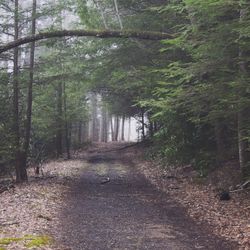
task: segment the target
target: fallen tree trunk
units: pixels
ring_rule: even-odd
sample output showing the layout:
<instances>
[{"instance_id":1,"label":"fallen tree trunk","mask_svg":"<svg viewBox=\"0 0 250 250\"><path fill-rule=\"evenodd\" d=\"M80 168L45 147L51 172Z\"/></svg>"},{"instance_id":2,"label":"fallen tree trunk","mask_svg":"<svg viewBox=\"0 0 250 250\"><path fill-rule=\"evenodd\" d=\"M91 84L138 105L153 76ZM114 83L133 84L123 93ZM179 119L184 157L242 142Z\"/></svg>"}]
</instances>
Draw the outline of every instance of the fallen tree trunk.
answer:
<instances>
[{"instance_id":1,"label":"fallen tree trunk","mask_svg":"<svg viewBox=\"0 0 250 250\"><path fill-rule=\"evenodd\" d=\"M134 38L148 40L159 40L170 39L174 37L170 34L158 32L142 31L138 31L130 30L126 31L106 30L101 31L95 30L60 30L58 31L44 32L36 34L37 35L32 35L17 39L17 40L4 44L0 46L0 53L2 53L9 50L19 46L22 45L33 42L41 40L50 38L71 37L85 37L108 38Z\"/></svg>"}]
</instances>

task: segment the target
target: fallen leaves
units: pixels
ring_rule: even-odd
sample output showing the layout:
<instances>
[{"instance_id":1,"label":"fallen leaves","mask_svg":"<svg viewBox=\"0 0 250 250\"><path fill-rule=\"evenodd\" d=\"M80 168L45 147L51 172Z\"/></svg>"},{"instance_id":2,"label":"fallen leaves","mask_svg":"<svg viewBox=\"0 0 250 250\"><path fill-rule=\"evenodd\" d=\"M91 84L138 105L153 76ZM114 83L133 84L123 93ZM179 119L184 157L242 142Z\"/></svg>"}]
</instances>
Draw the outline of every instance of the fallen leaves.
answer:
<instances>
[{"instance_id":1,"label":"fallen leaves","mask_svg":"<svg viewBox=\"0 0 250 250\"><path fill-rule=\"evenodd\" d=\"M0 196L0 249L17 250L27 249L33 247L37 249L51 250L56 248L56 246L52 244L52 238L56 237L56 235L51 235L52 229L57 228L60 223L58 216L58 214L65 201L66 194L70 188L69 186L71 182L80 177L81 172L85 166L83 162L75 160L66 162L62 161L54 162L49 163L43 166L44 176L37 178L30 169L30 179L29 183L17 186L14 190L4 192ZM17 240L11 240L6 244L1 244L1 238L5 243L7 239L19 239ZM28 234L30 237L26 238Z\"/></svg>"},{"instance_id":2,"label":"fallen leaves","mask_svg":"<svg viewBox=\"0 0 250 250\"><path fill-rule=\"evenodd\" d=\"M48 163L44 167L44 177L37 178L33 175L30 179L29 183L17 187L0 195L0 238L4 239L9 238L15 238L19 239L29 235L36 237L41 237L45 235L52 238L56 238L56 229L61 224L57 216L65 202L66 193L70 190L70 184L77 179L82 171L87 166L81 161L60 161ZM213 185L209 185L198 179L195 173L189 168L186 169L184 174L180 171L169 172L158 167L153 167L152 163L143 161L139 162L137 160L137 165L145 175L155 185L160 189L167 193L174 199L187 208L187 213L199 223L207 223L215 234L220 235L230 240L234 240L240 244L242 250L250 250L250 204L249 193L245 192L232 193L232 199L228 201L220 201L216 195L216 190ZM28 249L23 240L10 242L7 246L9 250L17 250ZM61 250L66 248L56 246L51 243L41 246L40 249L46 250L59 249ZM139 158L129 151L129 159L137 159ZM202 246L196 245L195 249L202 249ZM0 250L7 248L5 247L0 245Z\"/></svg>"},{"instance_id":3,"label":"fallen leaves","mask_svg":"<svg viewBox=\"0 0 250 250\"><path fill-rule=\"evenodd\" d=\"M150 181L161 190L167 193L186 208L189 215L196 220L209 225L211 230L216 234L239 243L241 250L250 250L250 194L246 191L238 192L231 195L232 199L228 201L220 201L217 196L216 189L202 180L198 180L193 172L188 176L179 169L179 171L175 170L169 170L171 171L164 170L150 162L141 161L136 163L139 168ZM164 178L161 176L173 176L176 178Z\"/></svg>"}]
</instances>

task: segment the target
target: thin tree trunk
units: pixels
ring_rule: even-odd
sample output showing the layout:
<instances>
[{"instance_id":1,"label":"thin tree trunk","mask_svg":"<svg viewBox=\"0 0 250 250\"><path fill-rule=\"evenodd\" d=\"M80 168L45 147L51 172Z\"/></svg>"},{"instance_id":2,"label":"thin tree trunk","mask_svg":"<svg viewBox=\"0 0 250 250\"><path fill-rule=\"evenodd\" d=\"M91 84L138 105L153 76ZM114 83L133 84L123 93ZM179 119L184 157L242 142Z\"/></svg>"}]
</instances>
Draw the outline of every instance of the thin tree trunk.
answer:
<instances>
[{"instance_id":1,"label":"thin tree trunk","mask_svg":"<svg viewBox=\"0 0 250 250\"><path fill-rule=\"evenodd\" d=\"M131 117L129 117L129 123L128 136L128 141L130 141L131 133Z\"/></svg>"},{"instance_id":2,"label":"thin tree trunk","mask_svg":"<svg viewBox=\"0 0 250 250\"><path fill-rule=\"evenodd\" d=\"M110 125L111 127L111 138L113 142L115 139L114 129L113 116L111 115Z\"/></svg>"},{"instance_id":3,"label":"thin tree trunk","mask_svg":"<svg viewBox=\"0 0 250 250\"><path fill-rule=\"evenodd\" d=\"M80 148L82 143L83 126L82 121L79 121L78 128L78 144Z\"/></svg>"},{"instance_id":4,"label":"thin tree trunk","mask_svg":"<svg viewBox=\"0 0 250 250\"><path fill-rule=\"evenodd\" d=\"M121 138L122 141L125 141L125 117L123 114L122 119L122 125Z\"/></svg>"},{"instance_id":5,"label":"thin tree trunk","mask_svg":"<svg viewBox=\"0 0 250 250\"><path fill-rule=\"evenodd\" d=\"M105 136L106 138L105 137L106 140L104 141L108 142L109 140L109 121L110 123L109 114L107 110L106 111L106 120L105 118L106 126L105 124L106 128L106 132L105 130L106 134Z\"/></svg>"},{"instance_id":6,"label":"thin tree trunk","mask_svg":"<svg viewBox=\"0 0 250 250\"><path fill-rule=\"evenodd\" d=\"M69 155L70 157L67 159L71 159L71 154L70 153L72 138L72 123L70 122L68 122L68 143Z\"/></svg>"},{"instance_id":7,"label":"thin tree trunk","mask_svg":"<svg viewBox=\"0 0 250 250\"><path fill-rule=\"evenodd\" d=\"M245 118L244 117L244 113L243 111L239 111L238 114L238 136L239 154L239 160L242 171L243 173L244 171L244 169L247 162L246 152L248 145L248 143L246 139L245 140L246 134L246 128L244 127L245 123L244 122Z\"/></svg>"},{"instance_id":8,"label":"thin tree trunk","mask_svg":"<svg viewBox=\"0 0 250 250\"><path fill-rule=\"evenodd\" d=\"M250 156L248 136L249 136L248 132L249 120L250 112L250 108L246 109L244 109L239 111L238 114L238 141L239 157L239 161L243 178L249 177L250 175Z\"/></svg>"},{"instance_id":9,"label":"thin tree trunk","mask_svg":"<svg viewBox=\"0 0 250 250\"><path fill-rule=\"evenodd\" d=\"M154 133L154 125L152 121L150 119L149 121L149 134L151 138L153 137Z\"/></svg>"},{"instance_id":10,"label":"thin tree trunk","mask_svg":"<svg viewBox=\"0 0 250 250\"><path fill-rule=\"evenodd\" d=\"M118 141L119 131L120 126L119 125L119 118L120 117L116 116L115 121L115 141Z\"/></svg>"},{"instance_id":11,"label":"thin tree trunk","mask_svg":"<svg viewBox=\"0 0 250 250\"><path fill-rule=\"evenodd\" d=\"M248 177L250 176L250 156L248 136L248 129L250 121L249 117L250 115L250 107L247 107L243 104L240 108L238 114L238 141L239 157L239 161L242 173L243 178ZM239 98L246 98L247 93L245 91L244 87L247 83L245 82L248 75L248 73L246 61L247 54L249 54L249 51L245 51L240 45L239 52L239 59L240 63L239 66L240 74L242 78L242 83L243 87L240 91L239 94ZM240 12L240 23L247 21L248 17L249 11L244 5L243 3L247 4L247 2L246 1L242 1L242 8ZM239 38L242 39L242 33Z\"/></svg>"},{"instance_id":12,"label":"thin tree trunk","mask_svg":"<svg viewBox=\"0 0 250 250\"><path fill-rule=\"evenodd\" d=\"M141 111L142 126L142 139L145 139L145 123L144 110Z\"/></svg>"},{"instance_id":13,"label":"thin tree trunk","mask_svg":"<svg viewBox=\"0 0 250 250\"><path fill-rule=\"evenodd\" d=\"M57 115L56 128L57 126L56 133L56 145L57 157L61 157L63 153L62 141L62 137L63 131L62 133L63 128L62 123L62 117L63 113L62 110L62 106L63 100L62 102L63 95L62 97L63 87L61 82L59 82L57 86Z\"/></svg>"},{"instance_id":14,"label":"thin tree trunk","mask_svg":"<svg viewBox=\"0 0 250 250\"><path fill-rule=\"evenodd\" d=\"M71 159L70 149L70 145L69 130L68 120L67 111L67 102L66 85L64 80L63 84L63 88L64 102L64 118L65 134L65 139L67 155L67 159Z\"/></svg>"},{"instance_id":15,"label":"thin tree trunk","mask_svg":"<svg viewBox=\"0 0 250 250\"><path fill-rule=\"evenodd\" d=\"M103 104L102 111L102 118L101 133L101 141L106 143L108 139L107 137L108 133L108 128L107 119L108 121L107 117L107 113L106 108Z\"/></svg>"},{"instance_id":16,"label":"thin tree trunk","mask_svg":"<svg viewBox=\"0 0 250 250\"><path fill-rule=\"evenodd\" d=\"M92 140L93 142L97 142L99 139L98 121L97 118L97 98L96 94L92 93L91 97L92 113Z\"/></svg>"},{"instance_id":17,"label":"thin tree trunk","mask_svg":"<svg viewBox=\"0 0 250 250\"><path fill-rule=\"evenodd\" d=\"M16 178L16 182L23 182L28 180L28 178L25 163L24 155L21 149L20 140L20 134L19 129L20 131L19 120L19 78L18 80L19 74L19 49L15 47L14 52L14 60L13 81L13 125L15 152L15 162ZM14 25L14 41L18 40L19 36L19 1L15 0L15 4Z\"/></svg>"},{"instance_id":18,"label":"thin tree trunk","mask_svg":"<svg viewBox=\"0 0 250 250\"><path fill-rule=\"evenodd\" d=\"M154 130L153 128L154 132L154 133L158 131L159 130L158 126L158 122L156 121L154 121L153 124Z\"/></svg>"},{"instance_id":19,"label":"thin tree trunk","mask_svg":"<svg viewBox=\"0 0 250 250\"><path fill-rule=\"evenodd\" d=\"M13 128L15 144L14 144L16 148L15 147L16 154L20 149L20 144L19 123L19 81L18 77L19 73L19 61L18 63L19 55L19 50L17 46L14 50L14 59L13 80ZM15 0L15 22L14 27L15 31L14 40L17 40L19 37L19 4L18 0ZM18 167L16 170L17 178L18 182L21 178Z\"/></svg>"},{"instance_id":20,"label":"thin tree trunk","mask_svg":"<svg viewBox=\"0 0 250 250\"><path fill-rule=\"evenodd\" d=\"M30 70L29 75L28 94L27 102L26 119L26 131L24 143L24 162L25 166L22 167L26 168L27 164L27 159L29 152L29 148L31 131L32 113L32 108L33 90L34 70L35 50L35 42L31 42L30 57ZM33 0L32 15L32 24L31 31L32 35L35 35L36 29L36 12L37 4L36 0Z\"/></svg>"},{"instance_id":21,"label":"thin tree trunk","mask_svg":"<svg viewBox=\"0 0 250 250\"><path fill-rule=\"evenodd\" d=\"M120 29L123 30L123 25L120 15L118 5L117 0L114 0L115 9L117 18L120 26Z\"/></svg>"}]
</instances>

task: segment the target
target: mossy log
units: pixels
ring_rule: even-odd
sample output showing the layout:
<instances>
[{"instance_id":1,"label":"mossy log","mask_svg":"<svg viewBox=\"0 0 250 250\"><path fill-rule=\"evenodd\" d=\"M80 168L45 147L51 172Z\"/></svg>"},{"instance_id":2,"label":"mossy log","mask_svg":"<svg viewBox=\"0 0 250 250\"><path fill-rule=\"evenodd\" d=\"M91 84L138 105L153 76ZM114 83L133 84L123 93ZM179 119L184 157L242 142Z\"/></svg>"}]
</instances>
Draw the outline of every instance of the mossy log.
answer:
<instances>
[{"instance_id":1,"label":"mossy log","mask_svg":"<svg viewBox=\"0 0 250 250\"><path fill-rule=\"evenodd\" d=\"M170 39L174 37L170 34L158 32L144 31L139 31L129 30L125 31L109 30L102 30L104 31L96 30L57 30L59 31L42 32L35 35L32 35L17 39L17 40L4 44L0 46L0 53L7 51L14 48L28 43L35 42L40 40L52 38L69 37L86 37L107 38L131 38L147 40L159 40Z\"/></svg>"}]
</instances>

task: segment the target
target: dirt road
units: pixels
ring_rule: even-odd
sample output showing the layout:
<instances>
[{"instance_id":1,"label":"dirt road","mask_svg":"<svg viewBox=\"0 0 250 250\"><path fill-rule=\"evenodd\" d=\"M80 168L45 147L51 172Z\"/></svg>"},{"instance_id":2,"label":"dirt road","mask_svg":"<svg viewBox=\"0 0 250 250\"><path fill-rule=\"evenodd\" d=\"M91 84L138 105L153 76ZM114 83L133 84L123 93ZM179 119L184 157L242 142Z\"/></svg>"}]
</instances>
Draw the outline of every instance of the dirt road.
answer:
<instances>
[{"instance_id":1,"label":"dirt road","mask_svg":"<svg viewBox=\"0 0 250 250\"><path fill-rule=\"evenodd\" d=\"M58 229L59 239L62 244L73 250L87 249L91 250L118 249L161 249L165 250L186 249L216 249L220 250L227 249L239 249L231 242L227 242L213 235L211 235L204 225L199 225L187 217L184 209L173 201L165 194L155 189L132 165L120 161L121 151L117 152L103 153L94 153L88 157L88 165L78 182L72 185L67 197L67 206L63 208L60 216L61 224Z\"/></svg>"}]
</instances>

